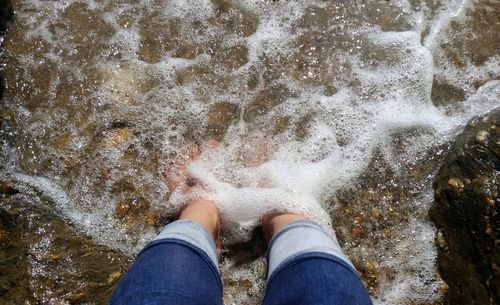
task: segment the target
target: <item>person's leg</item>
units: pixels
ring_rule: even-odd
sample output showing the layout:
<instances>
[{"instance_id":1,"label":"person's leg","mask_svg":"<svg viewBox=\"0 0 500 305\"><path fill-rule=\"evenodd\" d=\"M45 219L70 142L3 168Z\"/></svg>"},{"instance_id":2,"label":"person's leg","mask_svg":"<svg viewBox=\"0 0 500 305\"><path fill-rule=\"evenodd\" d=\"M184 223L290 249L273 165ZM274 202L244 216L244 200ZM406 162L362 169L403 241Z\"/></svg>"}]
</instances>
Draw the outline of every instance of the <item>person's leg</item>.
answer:
<instances>
[{"instance_id":1,"label":"person's leg","mask_svg":"<svg viewBox=\"0 0 500 305\"><path fill-rule=\"evenodd\" d=\"M268 235L273 236L270 242L268 280L263 305L321 305L344 304L368 305L372 303L364 285L348 258L343 254L337 241L334 237L330 236L317 224L298 215L288 214L272 218L265 226L265 231Z\"/></svg>"},{"instance_id":2,"label":"person's leg","mask_svg":"<svg viewBox=\"0 0 500 305\"><path fill-rule=\"evenodd\" d=\"M114 291L110 300L110 304L115 305L149 305L158 304L181 305L222 305L222 285L217 265L217 252L214 238L218 233L218 211L211 202L201 199L188 203L182 212L179 220L167 225L157 237L144 248L126 274L122 277Z\"/></svg>"}]
</instances>

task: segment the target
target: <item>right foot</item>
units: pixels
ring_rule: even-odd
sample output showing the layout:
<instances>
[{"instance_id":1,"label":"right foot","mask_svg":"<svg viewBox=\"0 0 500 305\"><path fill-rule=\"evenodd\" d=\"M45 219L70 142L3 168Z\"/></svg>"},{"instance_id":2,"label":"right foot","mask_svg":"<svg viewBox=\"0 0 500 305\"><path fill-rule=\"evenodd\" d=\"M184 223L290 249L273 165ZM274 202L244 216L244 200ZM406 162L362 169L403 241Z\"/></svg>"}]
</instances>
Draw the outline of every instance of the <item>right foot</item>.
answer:
<instances>
[{"instance_id":1,"label":"right foot","mask_svg":"<svg viewBox=\"0 0 500 305\"><path fill-rule=\"evenodd\" d=\"M220 219L218 210L214 202L204 199L192 199L186 203L183 207L179 217L180 220L190 220L196 222L208 231L216 242L217 243L219 235L220 225Z\"/></svg>"}]
</instances>

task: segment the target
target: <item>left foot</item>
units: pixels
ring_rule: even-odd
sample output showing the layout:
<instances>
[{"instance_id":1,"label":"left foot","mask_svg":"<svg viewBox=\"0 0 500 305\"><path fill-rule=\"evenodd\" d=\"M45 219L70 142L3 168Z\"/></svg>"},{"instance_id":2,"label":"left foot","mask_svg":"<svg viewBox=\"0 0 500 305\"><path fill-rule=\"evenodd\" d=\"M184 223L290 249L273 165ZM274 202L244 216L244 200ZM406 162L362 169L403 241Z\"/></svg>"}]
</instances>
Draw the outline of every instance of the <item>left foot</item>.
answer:
<instances>
[{"instance_id":1,"label":"left foot","mask_svg":"<svg viewBox=\"0 0 500 305\"><path fill-rule=\"evenodd\" d=\"M185 204L182 209L179 219L184 220L190 220L196 222L208 231L214 239L217 242L219 235L220 222L219 213L217 208L213 202L205 199L192 199Z\"/></svg>"},{"instance_id":2,"label":"left foot","mask_svg":"<svg viewBox=\"0 0 500 305\"><path fill-rule=\"evenodd\" d=\"M195 179L189 175L188 168L189 164L197 159L200 154L199 146L195 144L191 144L183 149L181 153L176 159L171 167L166 171L167 183L170 191L178 190L183 194L188 194L196 189L200 188ZM214 202L207 199L199 198L193 198L186 202L181 209L179 219L187 220L191 220L199 224L209 232L217 242L218 239L220 224L219 212Z\"/></svg>"}]
</instances>

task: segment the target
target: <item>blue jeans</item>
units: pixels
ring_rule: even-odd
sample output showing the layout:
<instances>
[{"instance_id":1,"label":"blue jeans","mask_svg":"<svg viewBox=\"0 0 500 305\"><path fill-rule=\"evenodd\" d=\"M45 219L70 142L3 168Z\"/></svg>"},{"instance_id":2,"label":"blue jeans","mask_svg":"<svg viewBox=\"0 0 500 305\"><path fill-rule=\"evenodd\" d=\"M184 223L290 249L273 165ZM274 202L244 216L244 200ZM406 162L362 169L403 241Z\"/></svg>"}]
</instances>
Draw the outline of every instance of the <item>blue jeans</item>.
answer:
<instances>
[{"instance_id":1,"label":"blue jeans","mask_svg":"<svg viewBox=\"0 0 500 305\"><path fill-rule=\"evenodd\" d=\"M192 221L180 220L167 225L159 235L141 251L136 260L117 285L110 300L111 305L145 304L192 305L222 305L222 284L219 272L215 243L207 231ZM336 239L323 231L320 226L311 221L298 220L289 224L277 233L270 242L268 279L263 304L268 305L317 305L348 304L367 305L372 303L365 287L348 258L343 255Z\"/></svg>"}]
</instances>

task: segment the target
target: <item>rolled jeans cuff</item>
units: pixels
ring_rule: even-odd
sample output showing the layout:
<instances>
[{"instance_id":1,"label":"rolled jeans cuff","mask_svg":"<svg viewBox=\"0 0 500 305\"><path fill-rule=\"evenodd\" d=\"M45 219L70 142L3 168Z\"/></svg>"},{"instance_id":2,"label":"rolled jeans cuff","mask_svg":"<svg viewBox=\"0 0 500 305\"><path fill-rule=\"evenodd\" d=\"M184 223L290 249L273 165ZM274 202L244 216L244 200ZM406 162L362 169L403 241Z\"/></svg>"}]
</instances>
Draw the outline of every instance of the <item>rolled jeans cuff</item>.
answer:
<instances>
[{"instance_id":1,"label":"rolled jeans cuff","mask_svg":"<svg viewBox=\"0 0 500 305\"><path fill-rule=\"evenodd\" d=\"M309 220L297 220L288 224L274 235L270 242L268 277L269 278L283 266L295 258L305 253L316 252L330 254L342 260L355 271L355 269L351 261L344 255L338 242L334 236L330 236L323 230L319 224Z\"/></svg>"},{"instance_id":2,"label":"rolled jeans cuff","mask_svg":"<svg viewBox=\"0 0 500 305\"><path fill-rule=\"evenodd\" d=\"M198 248L207 254L207 255L217 268L218 264L218 257L216 247L214 240L207 230L197 223L190 220L177 220L165 226L153 241L164 239L174 239L181 240L193 246Z\"/></svg>"}]
</instances>

